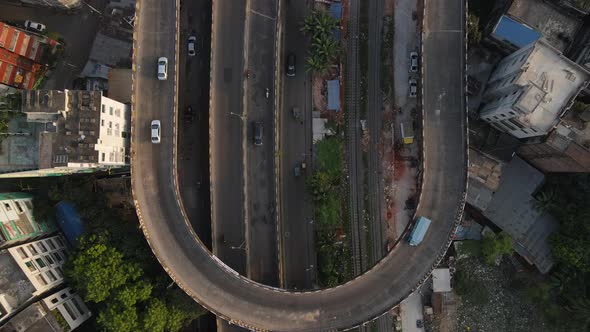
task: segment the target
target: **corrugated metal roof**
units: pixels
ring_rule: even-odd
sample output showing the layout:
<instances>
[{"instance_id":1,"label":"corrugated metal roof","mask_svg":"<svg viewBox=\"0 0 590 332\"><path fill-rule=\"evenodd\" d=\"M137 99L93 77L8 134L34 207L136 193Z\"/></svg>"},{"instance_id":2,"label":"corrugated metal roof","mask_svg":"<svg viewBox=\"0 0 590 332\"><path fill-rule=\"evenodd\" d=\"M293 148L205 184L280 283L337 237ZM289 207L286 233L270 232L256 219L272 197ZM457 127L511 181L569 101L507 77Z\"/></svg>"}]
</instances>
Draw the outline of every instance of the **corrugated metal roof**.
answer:
<instances>
[{"instance_id":1,"label":"corrugated metal roof","mask_svg":"<svg viewBox=\"0 0 590 332\"><path fill-rule=\"evenodd\" d=\"M340 111L340 84L339 80L330 80L328 81L327 82L327 91L328 95L327 97L328 101L327 106L328 110Z\"/></svg>"}]
</instances>

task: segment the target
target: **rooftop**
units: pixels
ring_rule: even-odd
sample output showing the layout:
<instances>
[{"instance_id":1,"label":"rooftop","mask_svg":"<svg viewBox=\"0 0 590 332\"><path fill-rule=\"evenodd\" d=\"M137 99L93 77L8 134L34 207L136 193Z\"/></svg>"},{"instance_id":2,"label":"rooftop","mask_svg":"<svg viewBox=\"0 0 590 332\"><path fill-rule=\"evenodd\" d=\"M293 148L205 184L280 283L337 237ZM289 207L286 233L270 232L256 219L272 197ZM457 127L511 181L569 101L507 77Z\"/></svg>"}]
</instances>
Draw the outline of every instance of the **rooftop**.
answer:
<instances>
[{"instance_id":1,"label":"rooftop","mask_svg":"<svg viewBox=\"0 0 590 332\"><path fill-rule=\"evenodd\" d=\"M482 214L509 234L517 243L515 247L523 256L536 265L539 270L544 273L549 271L553 263L547 239L557 226L556 220L550 214L540 212L535 208L533 195L544 182L544 175L517 156L503 168L499 188L493 196L491 201Z\"/></svg>"},{"instance_id":2,"label":"rooftop","mask_svg":"<svg viewBox=\"0 0 590 332\"><path fill-rule=\"evenodd\" d=\"M539 0L514 0L507 12L511 17L530 26L542 34L545 39L554 47L558 49L562 52L565 52L573 40L576 33L582 25L581 21L575 17L570 15L557 6L551 4L547 1Z\"/></svg>"},{"instance_id":3,"label":"rooftop","mask_svg":"<svg viewBox=\"0 0 590 332\"><path fill-rule=\"evenodd\" d=\"M474 149L469 149L469 155L468 178L469 186L467 194L467 201L472 205L482 211L486 209L494 193L499 187L501 173L503 164L496 159L486 154Z\"/></svg>"},{"instance_id":4,"label":"rooftop","mask_svg":"<svg viewBox=\"0 0 590 332\"><path fill-rule=\"evenodd\" d=\"M3 322L6 314L11 312L18 308L33 297L35 290L34 286L28 279L8 250L0 251L0 266L2 267L0 270L0 322Z\"/></svg>"},{"instance_id":5,"label":"rooftop","mask_svg":"<svg viewBox=\"0 0 590 332\"><path fill-rule=\"evenodd\" d=\"M588 82L590 75L587 71L577 64L566 58L562 54L542 40L538 40L532 47L532 51L522 68L522 72L515 83L522 86L530 86L517 101L516 106L529 114L518 117L521 121L542 131L548 131L559 122L559 118L568 104Z\"/></svg>"}]
</instances>

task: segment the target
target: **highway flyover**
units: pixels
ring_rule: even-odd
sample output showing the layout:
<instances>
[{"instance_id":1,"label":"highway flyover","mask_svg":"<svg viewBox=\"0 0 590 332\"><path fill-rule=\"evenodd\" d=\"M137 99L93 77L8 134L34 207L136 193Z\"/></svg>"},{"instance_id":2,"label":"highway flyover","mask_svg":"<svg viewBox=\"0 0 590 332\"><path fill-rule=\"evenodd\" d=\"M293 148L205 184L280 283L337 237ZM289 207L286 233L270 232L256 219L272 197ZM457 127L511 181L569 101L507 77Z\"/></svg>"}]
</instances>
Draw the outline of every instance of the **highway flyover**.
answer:
<instances>
[{"instance_id":1,"label":"highway flyover","mask_svg":"<svg viewBox=\"0 0 590 332\"><path fill-rule=\"evenodd\" d=\"M403 240L372 269L353 280L336 288L305 292L290 292L255 283L234 272L204 247L191 228L185 214L176 179L176 127L178 115L176 104L176 81L178 45L176 35L177 9L173 3L165 0L139 0L137 4L133 70L132 165L132 185L135 202L142 229L156 257L180 287L203 306L232 323L253 329L276 331L319 331L341 329L356 326L381 315L404 299L426 279L449 246L452 233L462 213L466 188L466 116L464 99L465 9L463 0L426 0L425 30L423 36L424 164L423 183L418 213L434 220L423 243L417 247L410 247ZM168 81L156 80L156 58L167 55L170 63ZM149 124L152 119L161 119L163 131L161 144L151 144ZM224 76L212 66L212 81ZM214 25L218 2L234 0L214 0ZM215 61L215 52L224 46L216 45L212 53Z\"/></svg>"}]
</instances>

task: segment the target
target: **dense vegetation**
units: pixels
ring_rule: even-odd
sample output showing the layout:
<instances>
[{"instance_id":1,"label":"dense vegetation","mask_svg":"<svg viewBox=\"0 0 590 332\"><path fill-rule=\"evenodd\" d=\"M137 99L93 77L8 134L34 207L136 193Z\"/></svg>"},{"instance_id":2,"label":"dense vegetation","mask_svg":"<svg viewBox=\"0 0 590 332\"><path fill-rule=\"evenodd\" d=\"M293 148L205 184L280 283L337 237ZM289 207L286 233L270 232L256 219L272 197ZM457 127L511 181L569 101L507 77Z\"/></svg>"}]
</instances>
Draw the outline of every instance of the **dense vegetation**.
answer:
<instances>
[{"instance_id":1,"label":"dense vegetation","mask_svg":"<svg viewBox=\"0 0 590 332\"><path fill-rule=\"evenodd\" d=\"M94 177L83 179L62 178L58 180L59 184L53 186L48 190L47 197L36 197L37 214L49 213L50 206L62 200L72 201L77 206L85 225L85 234L79 240L64 268L68 283L78 291L91 308L96 317L97 329L111 331L177 331L186 324L205 312L172 282L156 260L139 229L133 209L112 209L107 207L105 197L94 189Z\"/></svg>"},{"instance_id":2,"label":"dense vegetation","mask_svg":"<svg viewBox=\"0 0 590 332\"><path fill-rule=\"evenodd\" d=\"M550 175L544 188L536 197L537 208L551 213L559 222L559 229L550 239L552 253L556 263L548 278L538 282L528 288L528 293L543 309L548 319L566 331L574 330L583 331L590 329L590 174L569 174L565 175Z\"/></svg>"},{"instance_id":3,"label":"dense vegetation","mask_svg":"<svg viewBox=\"0 0 590 332\"><path fill-rule=\"evenodd\" d=\"M340 139L336 137L329 137L316 144L317 167L314 173L307 181L307 187L314 200L317 236L316 245L318 260L319 274L318 278L321 286L333 287L349 279L349 266L350 258L347 241L343 241L343 235L345 231L342 212L343 197L342 192L343 161L342 144Z\"/></svg>"},{"instance_id":4,"label":"dense vegetation","mask_svg":"<svg viewBox=\"0 0 590 332\"><path fill-rule=\"evenodd\" d=\"M320 10L313 10L305 19L303 23L302 32L310 37L311 42L309 54L306 60L308 70L321 74L327 73L330 67L338 57L341 51L339 41L334 37L333 30L338 28L338 21L331 16L328 12Z\"/></svg>"}]
</instances>

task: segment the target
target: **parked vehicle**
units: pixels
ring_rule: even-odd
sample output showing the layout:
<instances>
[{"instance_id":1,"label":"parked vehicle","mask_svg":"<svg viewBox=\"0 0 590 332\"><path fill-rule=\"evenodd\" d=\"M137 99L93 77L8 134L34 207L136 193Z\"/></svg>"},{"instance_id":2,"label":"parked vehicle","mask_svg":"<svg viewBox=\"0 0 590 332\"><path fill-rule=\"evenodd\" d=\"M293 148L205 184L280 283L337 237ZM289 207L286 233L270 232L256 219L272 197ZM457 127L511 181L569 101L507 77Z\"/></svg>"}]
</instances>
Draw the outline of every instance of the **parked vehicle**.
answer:
<instances>
[{"instance_id":1,"label":"parked vehicle","mask_svg":"<svg viewBox=\"0 0 590 332\"><path fill-rule=\"evenodd\" d=\"M409 89L410 87L409 93L409 97L412 98L416 98L417 94L417 81L414 79L410 79L409 82Z\"/></svg>"},{"instance_id":2,"label":"parked vehicle","mask_svg":"<svg viewBox=\"0 0 590 332\"><path fill-rule=\"evenodd\" d=\"M188 55L191 56L195 56L196 54L196 40L197 40L196 36L190 36L188 39Z\"/></svg>"},{"instance_id":3,"label":"parked vehicle","mask_svg":"<svg viewBox=\"0 0 590 332\"><path fill-rule=\"evenodd\" d=\"M159 120L153 120L151 123L151 139L152 143L157 144L159 144L161 141L161 124Z\"/></svg>"},{"instance_id":4,"label":"parked vehicle","mask_svg":"<svg viewBox=\"0 0 590 332\"><path fill-rule=\"evenodd\" d=\"M418 53L416 52L411 52L410 55L410 72L412 72L414 73L418 71Z\"/></svg>"},{"instance_id":5,"label":"parked vehicle","mask_svg":"<svg viewBox=\"0 0 590 332\"><path fill-rule=\"evenodd\" d=\"M292 109L292 115L294 119L299 120L301 117L301 110L296 106L295 105Z\"/></svg>"},{"instance_id":6,"label":"parked vehicle","mask_svg":"<svg viewBox=\"0 0 590 332\"><path fill-rule=\"evenodd\" d=\"M263 145L262 144L263 134L263 123L261 122L256 122L254 123L253 134L253 139L254 145L259 146Z\"/></svg>"},{"instance_id":7,"label":"parked vehicle","mask_svg":"<svg viewBox=\"0 0 590 332\"><path fill-rule=\"evenodd\" d=\"M25 28L29 30L32 30L38 32L43 32L46 28L47 27L43 24L27 20L26 20L24 24Z\"/></svg>"},{"instance_id":8,"label":"parked vehicle","mask_svg":"<svg viewBox=\"0 0 590 332\"><path fill-rule=\"evenodd\" d=\"M408 240L410 246L418 246L422 242L431 223L430 219L421 216L419 217L410 234Z\"/></svg>"},{"instance_id":9,"label":"parked vehicle","mask_svg":"<svg viewBox=\"0 0 590 332\"><path fill-rule=\"evenodd\" d=\"M289 53L287 57L286 68L286 75L289 77L294 77L296 73L296 58L295 54L291 53Z\"/></svg>"},{"instance_id":10,"label":"parked vehicle","mask_svg":"<svg viewBox=\"0 0 590 332\"><path fill-rule=\"evenodd\" d=\"M158 64L157 69L158 67L158 73L157 75L159 80L165 80L167 79L167 75L168 59L165 57L160 57L158 60Z\"/></svg>"},{"instance_id":11,"label":"parked vehicle","mask_svg":"<svg viewBox=\"0 0 590 332\"><path fill-rule=\"evenodd\" d=\"M423 328L424 324L423 326L423 321L420 319L419 318L416 322L416 327L419 328Z\"/></svg>"}]
</instances>

